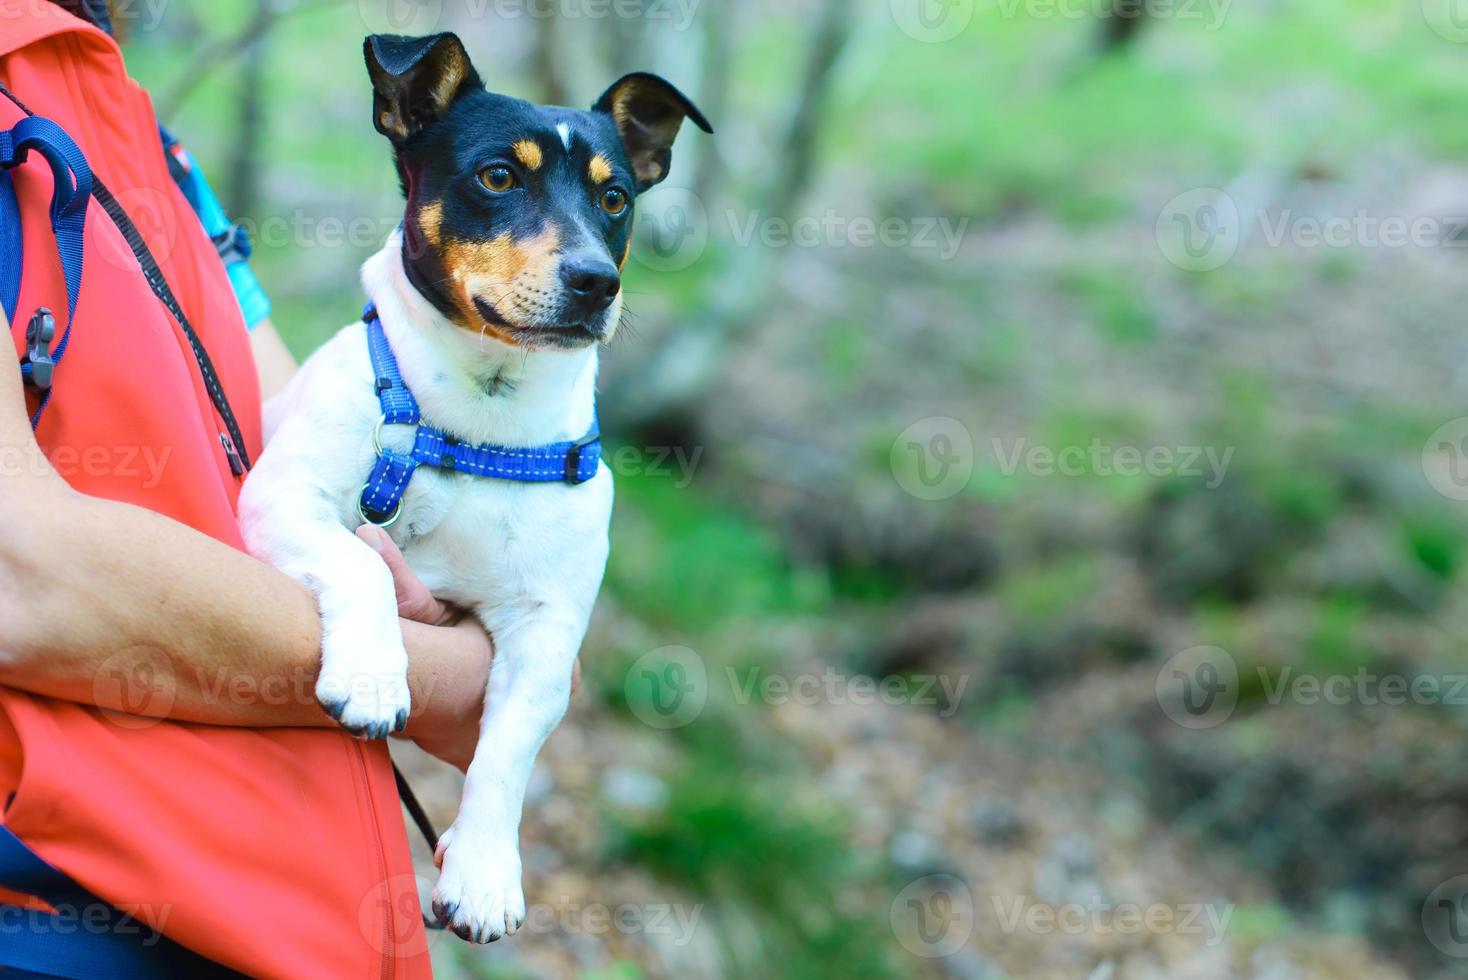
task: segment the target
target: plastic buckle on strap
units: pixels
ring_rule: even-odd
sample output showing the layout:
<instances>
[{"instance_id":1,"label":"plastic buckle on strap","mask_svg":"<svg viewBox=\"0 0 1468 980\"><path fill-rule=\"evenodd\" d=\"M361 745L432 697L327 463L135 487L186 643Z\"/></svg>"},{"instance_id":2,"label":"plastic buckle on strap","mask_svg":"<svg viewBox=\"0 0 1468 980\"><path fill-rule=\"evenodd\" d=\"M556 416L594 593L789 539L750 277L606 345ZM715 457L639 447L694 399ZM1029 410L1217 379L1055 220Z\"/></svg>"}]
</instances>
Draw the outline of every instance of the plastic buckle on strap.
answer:
<instances>
[{"instance_id":1,"label":"plastic buckle on strap","mask_svg":"<svg viewBox=\"0 0 1468 980\"><path fill-rule=\"evenodd\" d=\"M247 233L241 224L237 222L231 224L228 229L210 237L221 259L226 266L249 260L253 250Z\"/></svg>"},{"instance_id":2,"label":"plastic buckle on strap","mask_svg":"<svg viewBox=\"0 0 1468 980\"><path fill-rule=\"evenodd\" d=\"M55 363L51 353L50 345L55 336L56 326L52 312L47 308L41 307L32 315L26 330L26 355L23 363L28 366L27 379L34 387L44 390L50 387Z\"/></svg>"},{"instance_id":3,"label":"plastic buckle on strap","mask_svg":"<svg viewBox=\"0 0 1468 980\"><path fill-rule=\"evenodd\" d=\"M580 476L580 464L584 449L600 441L600 433L592 433L573 444L567 452L564 473L564 481L570 485L579 485L589 481L595 474L595 470L589 475L584 477Z\"/></svg>"}]
</instances>

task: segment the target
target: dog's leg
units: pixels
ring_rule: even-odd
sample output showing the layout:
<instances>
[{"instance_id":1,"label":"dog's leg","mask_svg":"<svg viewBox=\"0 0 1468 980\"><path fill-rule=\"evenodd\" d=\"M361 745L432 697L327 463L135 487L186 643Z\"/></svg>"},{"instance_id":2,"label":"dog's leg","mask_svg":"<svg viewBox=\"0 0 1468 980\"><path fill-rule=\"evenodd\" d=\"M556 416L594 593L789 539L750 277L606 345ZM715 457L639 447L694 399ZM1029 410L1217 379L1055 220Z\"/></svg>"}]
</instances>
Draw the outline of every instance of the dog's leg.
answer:
<instances>
[{"instance_id":1,"label":"dog's leg","mask_svg":"<svg viewBox=\"0 0 1468 980\"><path fill-rule=\"evenodd\" d=\"M564 714L569 700L572 669L586 626L586 622L542 617L507 629L493 629L495 652L476 752L467 774L459 815L440 840L435 858L442 871L434 893L434 910L461 938L488 943L515 932L524 920L526 910L521 881L519 827L526 788L538 750Z\"/></svg>"},{"instance_id":2,"label":"dog's leg","mask_svg":"<svg viewBox=\"0 0 1468 980\"><path fill-rule=\"evenodd\" d=\"M249 551L307 585L316 595L322 621L322 665L315 689L318 702L350 732L380 739L405 727L410 708L406 653L398 620L395 590L388 567L370 547L339 523L324 506L319 510L301 507L296 494L282 492L260 501L254 494L241 501L241 524Z\"/></svg>"}]
</instances>

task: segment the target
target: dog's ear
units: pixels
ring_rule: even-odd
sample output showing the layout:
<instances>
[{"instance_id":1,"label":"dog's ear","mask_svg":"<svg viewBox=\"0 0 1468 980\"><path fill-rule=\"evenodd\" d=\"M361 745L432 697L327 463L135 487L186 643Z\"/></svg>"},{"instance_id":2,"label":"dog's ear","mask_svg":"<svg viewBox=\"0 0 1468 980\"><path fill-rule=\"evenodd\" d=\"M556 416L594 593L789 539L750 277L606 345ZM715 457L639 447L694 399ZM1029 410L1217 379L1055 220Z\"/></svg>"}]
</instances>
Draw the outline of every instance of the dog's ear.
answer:
<instances>
[{"instance_id":1,"label":"dog's ear","mask_svg":"<svg viewBox=\"0 0 1468 980\"><path fill-rule=\"evenodd\" d=\"M364 55L374 90L374 123L377 130L396 143L404 142L443 115L458 96L482 85L459 38L450 32L424 37L407 37L388 35L371 35L364 40Z\"/></svg>"},{"instance_id":2,"label":"dog's ear","mask_svg":"<svg viewBox=\"0 0 1468 980\"><path fill-rule=\"evenodd\" d=\"M612 85L593 106L593 111L610 114L619 131L642 191L667 177L671 155L670 151L684 118L690 119L705 132L712 133L712 128L698 108L674 86L658 76L647 73L634 73L625 76Z\"/></svg>"}]
</instances>

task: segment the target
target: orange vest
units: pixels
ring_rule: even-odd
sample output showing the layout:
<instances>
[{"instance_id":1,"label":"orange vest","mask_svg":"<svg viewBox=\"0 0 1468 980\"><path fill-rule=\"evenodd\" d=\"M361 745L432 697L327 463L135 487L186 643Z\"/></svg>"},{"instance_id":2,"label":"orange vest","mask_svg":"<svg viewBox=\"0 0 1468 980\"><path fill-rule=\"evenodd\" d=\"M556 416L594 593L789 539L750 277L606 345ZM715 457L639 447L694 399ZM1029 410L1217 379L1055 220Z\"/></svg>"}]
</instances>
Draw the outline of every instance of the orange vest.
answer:
<instances>
[{"instance_id":1,"label":"orange vest","mask_svg":"<svg viewBox=\"0 0 1468 980\"><path fill-rule=\"evenodd\" d=\"M124 909L141 908L168 937L228 967L261 977L425 977L430 971L412 864L387 750L330 729L236 729L132 718L0 687L0 801L14 793L3 822L36 852L94 894ZM53 395L36 432L40 446L70 484L83 493L146 507L240 549L235 510L241 479L233 474L219 438L225 430L185 334L150 289L121 233L94 200L86 218L83 284L69 347L54 376ZM0 79L30 110L62 126L136 223L217 370L253 460L261 446L258 383L246 332L224 266L166 168L150 99L127 75L116 43L92 26L36 0L0 0ZM67 294L48 216L53 178L43 161L36 157L11 171L22 219L24 266L13 335L16 369L30 312L47 305L63 328ZM15 126L24 113L0 96L0 130Z\"/></svg>"}]
</instances>

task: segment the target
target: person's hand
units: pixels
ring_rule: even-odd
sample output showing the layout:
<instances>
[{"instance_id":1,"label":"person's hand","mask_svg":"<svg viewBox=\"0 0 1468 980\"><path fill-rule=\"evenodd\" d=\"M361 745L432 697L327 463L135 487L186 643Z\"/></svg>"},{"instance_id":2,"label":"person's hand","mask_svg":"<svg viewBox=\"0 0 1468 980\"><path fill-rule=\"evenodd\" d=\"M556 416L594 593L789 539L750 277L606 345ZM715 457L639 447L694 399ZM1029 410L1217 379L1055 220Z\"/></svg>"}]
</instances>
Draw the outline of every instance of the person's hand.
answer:
<instances>
[{"instance_id":1,"label":"person's hand","mask_svg":"<svg viewBox=\"0 0 1468 980\"><path fill-rule=\"evenodd\" d=\"M357 535L380 555L392 574L400 617L410 623L433 628L433 638L454 651L444 661L448 667L421 681L418 689L413 691L414 710L403 736L412 739L421 749L466 771L478 740L479 725L493 652L492 640L475 617L435 598L411 569L399 549L384 530L371 524L358 528ZM572 693L579 687L580 670L579 661L573 666Z\"/></svg>"}]
</instances>

